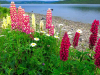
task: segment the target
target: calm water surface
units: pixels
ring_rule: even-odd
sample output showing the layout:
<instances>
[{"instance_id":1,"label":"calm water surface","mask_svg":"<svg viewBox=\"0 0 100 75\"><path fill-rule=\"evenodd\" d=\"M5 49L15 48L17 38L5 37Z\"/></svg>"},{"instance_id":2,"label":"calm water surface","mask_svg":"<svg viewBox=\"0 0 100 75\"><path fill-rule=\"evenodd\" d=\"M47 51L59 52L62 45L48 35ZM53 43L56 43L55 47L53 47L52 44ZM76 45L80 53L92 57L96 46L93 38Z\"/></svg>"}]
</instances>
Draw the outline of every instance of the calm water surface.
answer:
<instances>
[{"instance_id":1,"label":"calm water surface","mask_svg":"<svg viewBox=\"0 0 100 75\"><path fill-rule=\"evenodd\" d=\"M16 4L17 9L19 6L20 6L25 9L25 12L30 12L34 11L32 12L46 15L47 9L50 8L54 9L52 13L53 16L58 16L68 20L76 21L77 22L90 23L91 24L92 23L94 19L100 20L100 4ZM1 6L6 7L8 7L9 9L10 5L11 4L1 4Z\"/></svg>"}]
</instances>

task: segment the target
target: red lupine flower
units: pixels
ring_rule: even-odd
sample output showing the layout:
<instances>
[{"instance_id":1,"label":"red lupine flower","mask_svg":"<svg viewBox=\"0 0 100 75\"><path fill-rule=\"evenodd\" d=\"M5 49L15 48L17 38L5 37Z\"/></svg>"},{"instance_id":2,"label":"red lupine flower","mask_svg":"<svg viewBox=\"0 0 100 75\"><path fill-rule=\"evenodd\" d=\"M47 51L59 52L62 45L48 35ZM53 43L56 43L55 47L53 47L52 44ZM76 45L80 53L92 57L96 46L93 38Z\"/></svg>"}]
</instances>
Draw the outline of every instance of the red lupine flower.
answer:
<instances>
[{"instance_id":1,"label":"red lupine flower","mask_svg":"<svg viewBox=\"0 0 100 75\"><path fill-rule=\"evenodd\" d=\"M89 43L93 46L94 46L97 40L96 36L97 38L97 35L95 34L91 34L90 37L89 41L91 41Z\"/></svg>"},{"instance_id":2,"label":"red lupine flower","mask_svg":"<svg viewBox=\"0 0 100 75\"><path fill-rule=\"evenodd\" d=\"M96 46L94 58L97 59L95 61L95 65L100 68L100 38L97 43L97 46Z\"/></svg>"},{"instance_id":3,"label":"red lupine flower","mask_svg":"<svg viewBox=\"0 0 100 75\"><path fill-rule=\"evenodd\" d=\"M92 23L90 31L94 34L97 34L98 33L98 29L99 21L94 20L94 22Z\"/></svg>"},{"instance_id":4,"label":"red lupine flower","mask_svg":"<svg viewBox=\"0 0 100 75\"><path fill-rule=\"evenodd\" d=\"M73 40L73 46L75 49L77 45L78 47L78 42L80 35L80 33L76 32Z\"/></svg>"},{"instance_id":5,"label":"red lupine flower","mask_svg":"<svg viewBox=\"0 0 100 75\"><path fill-rule=\"evenodd\" d=\"M68 37L67 32L65 32L64 37L62 39L61 45L60 56L60 60L66 61L67 59L68 61L68 54L70 45L71 45Z\"/></svg>"},{"instance_id":6,"label":"red lupine flower","mask_svg":"<svg viewBox=\"0 0 100 75\"><path fill-rule=\"evenodd\" d=\"M90 30L92 33L90 36L89 41L90 45L89 43L89 48L93 50L93 45L94 47L97 40L98 31L99 21L94 20L94 22L93 22Z\"/></svg>"}]
</instances>

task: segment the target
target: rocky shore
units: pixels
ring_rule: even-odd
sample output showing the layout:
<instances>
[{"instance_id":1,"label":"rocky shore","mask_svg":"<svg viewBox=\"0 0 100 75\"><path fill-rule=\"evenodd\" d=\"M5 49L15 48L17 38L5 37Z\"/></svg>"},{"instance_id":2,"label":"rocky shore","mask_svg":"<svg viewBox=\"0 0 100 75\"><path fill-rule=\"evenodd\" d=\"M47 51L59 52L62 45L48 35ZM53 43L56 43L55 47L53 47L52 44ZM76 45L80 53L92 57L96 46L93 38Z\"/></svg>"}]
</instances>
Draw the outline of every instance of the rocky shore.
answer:
<instances>
[{"instance_id":1,"label":"rocky shore","mask_svg":"<svg viewBox=\"0 0 100 75\"><path fill-rule=\"evenodd\" d=\"M61 30L61 37L63 37L63 36L65 32L65 31L73 33L70 35L73 37L70 37L70 41L72 45L72 41L74 37L75 33L78 29L81 29L82 31L82 33L81 33L78 45L79 46L75 48L81 51L82 49L83 51L87 49L85 48L89 48L89 38L91 34L90 30L92 22L91 24L82 23L80 22L76 22L64 19L61 18L56 16L52 16L52 23L55 27L56 32L58 32L59 34L60 30L59 24L63 24L63 26ZM36 18L36 24L39 25L40 23L40 19L41 21L42 17L46 18L46 15L45 15L34 13ZM33 25L31 24L32 22L32 17L31 19L32 13L25 13L29 15L30 19L30 25ZM44 24L46 24L46 20L44 20ZM44 32L45 30L45 25L44 27ZM0 26L1 24L3 23L0 23ZM0 21L1 22L3 21ZM100 30L99 31L100 33Z\"/></svg>"},{"instance_id":2,"label":"rocky shore","mask_svg":"<svg viewBox=\"0 0 100 75\"><path fill-rule=\"evenodd\" d=\"M64 19L61 18L56 16L52 16L52 23L55 27L56 32L60 32L60 29L59 24L63 24L63 26L61 30L61 37L63 37L65 31L73 33L70 35L73 37L70 37L70 41L72 45L72 41L74 37L75 33L77 30L77 29L81 29L82 31L81 35L79 40L78 47L75 48L81 51L82 49L83 51L87 49L86 48L90 47L89 46L89 42L88 44L89 40L89 39L91 32L90 33L91 24L82 23L80 22L76 22ZM36 18L36 24L40 25L39 24L42 17L46 18L46 15L45 15L34 13ZM30 17L30 21L31 19L31 17L32 13L25 13L28 14ZM46 24L46 21L43 22ZM30 22L31 24L31 21Z\"/></svg>"}]
</instances>

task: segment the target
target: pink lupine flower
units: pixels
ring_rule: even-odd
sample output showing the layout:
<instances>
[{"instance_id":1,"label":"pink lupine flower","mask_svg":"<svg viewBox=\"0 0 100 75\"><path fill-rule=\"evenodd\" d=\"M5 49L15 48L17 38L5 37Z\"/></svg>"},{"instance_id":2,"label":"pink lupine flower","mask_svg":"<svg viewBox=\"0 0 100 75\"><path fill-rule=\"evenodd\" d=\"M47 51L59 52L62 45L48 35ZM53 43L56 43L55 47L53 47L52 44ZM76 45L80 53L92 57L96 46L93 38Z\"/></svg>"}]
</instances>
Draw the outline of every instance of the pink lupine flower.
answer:
<instances>
[{"instance_id":1,"label":"pink lupine flower","mask_svg":"<svg viewBox=\"0 0 100 75\"><path fill-rule=\"evenodd\" d=\"M30 32L34 34L34 30L31 26L30 31Z\"/></svg>"},{"instance_id":2,"label":"pink lupine flower","mask_svg":"<svg viewBox=\"0 0 100 75\"><path fill-rule=\"evenodd\" d=\"M19 25L18 18L15 5L14 2L11 2L10 11L11 23L12 23L11 26L12 30L13 29L17 28L18 23Z\"/></svg>"},{"instance_id":3,"label":"pink lupine flower","mask_svg":"<svg viewBox=\"0 0 100 75\"><path fill-rule=\"evenodd\" d=\"M73 40L73 46L75 49L77 45L78 47L78 42L80 35L80 33L76 32Z\"/></svg>"},{"instance_id":4,"label":"pink lupine flower","mask_svg":"<svg viewBox=\"0 0 100 75\"><path fill-rule=\"evenodd\" d=\"M23 22L25 17L22 15L25 14L24 8L23 10L20 5L18 9L18 13L19 25L19 30L23 30L22 27L24 24Z\"/></svg>"},{"instance_id":5,"label":"pink lupine flower","mask_svg":"<svg viewBox=\"0 0 100 75\"><path fill-rule=\"evenodd\" d=\"M94 56L95 60L95 64L99 69L100 67L100 38L97 43L97 46L96 47Z\"/></svg>"},{"instance_id":6,"label":"pink lupine flower","mask_svg":"<svg viewBox=\"0 0 100 75\"><path fill-rule=\"evenodd\" d=\"M26 15L26 34L30 34L30 26L29 21L29 17L30 16Z\"/></svg>"},{"instance_id":7,"label":"pink lupine flower","mask_svg":"<svg viewBox=\"0 0 100 75\"><path fill-rule=\"evenodd\" d=\"M23 18L22 25L22 31L26 33L26 34L30 34L30 27L29 20L29 16L25 14L23 14Z\"/></svg>"},{"instance_id":8,"label":"pink lupine flower","mask_svg":"<svg viewBox=\"0 0 100 75\"><path fill-rule=\"evenodd\" d=\"M90 31L93 33L90 35L89 42L89 48L93 50L93 46L95 46L97 39L98 31L99 21L95 20L94 21L93 23L92 23Z\"/></svg>"},{"instance_id":9,"label":"pink lupine flower","mask_svg":"<svg viewBox=\"0 0 100 75\"><path fill-rule=\"evenodd\" d=\"M52 36L54 35L54 25L51 25L49 31L49 35Z\"/></svg>"},{"instance_id":10,"label":"pink lupine flower","mask_svg":"<svg viewBox=\"0 0 100 75\"><path fill-rule=\"evenodd\" d=\"M13 21L11 24L11 29L15 29L15 23Z\"/></svg>"},{"instance_id":11,"label":"pink lupine flower","mask_svg":"<svg viewBox=\"0 0 100 75\"><path fill-rule=\"evenodd\" d=\"M50 7L47 11L46 20L46 29L49 29L52 24L52 13Z\"/></svg>"},{"instance_id":12,"label":"pink lupine flower","mask_svg":"<svg viewBox=\"0 0 100 75\"><path fill-rule=\"evenodd\" d=\"M68 59L69 48L71 44L70 43L67 32L65 32L64 37L62 39L60 52L60 60L67 61L65 60L69 60Z\"/></svg>"}]
</instances>

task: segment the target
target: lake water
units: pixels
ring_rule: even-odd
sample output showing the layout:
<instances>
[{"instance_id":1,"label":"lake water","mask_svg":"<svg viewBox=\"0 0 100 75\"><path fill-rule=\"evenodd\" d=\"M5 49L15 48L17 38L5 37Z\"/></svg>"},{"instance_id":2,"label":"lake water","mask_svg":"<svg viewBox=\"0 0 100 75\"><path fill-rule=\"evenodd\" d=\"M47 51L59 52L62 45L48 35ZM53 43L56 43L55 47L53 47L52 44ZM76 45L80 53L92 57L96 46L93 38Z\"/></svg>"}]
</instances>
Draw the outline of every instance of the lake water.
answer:
<instances>
[{"instance_id":1,"label":"lake water","mask_svg":"<svg viewBox=\"0 0 100 75\"><path fill-rule=\"evenodd\" d=\"M90 25L93 21L93 20L97 19L95 20L100 20L100 4L16 4L17 9L19 6L20 6L25 9L25 12L32 12L33 10L33 13L37 13L46 15L47 11L48 8L52 8L53 9L52 14L54 16L58 16L68 20L77 21L75 22L90 23ZM11 4L1 4L1 6L6 7L8 7L9 9L10 5Z\"/></svg>"}]
</instances>

